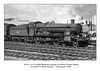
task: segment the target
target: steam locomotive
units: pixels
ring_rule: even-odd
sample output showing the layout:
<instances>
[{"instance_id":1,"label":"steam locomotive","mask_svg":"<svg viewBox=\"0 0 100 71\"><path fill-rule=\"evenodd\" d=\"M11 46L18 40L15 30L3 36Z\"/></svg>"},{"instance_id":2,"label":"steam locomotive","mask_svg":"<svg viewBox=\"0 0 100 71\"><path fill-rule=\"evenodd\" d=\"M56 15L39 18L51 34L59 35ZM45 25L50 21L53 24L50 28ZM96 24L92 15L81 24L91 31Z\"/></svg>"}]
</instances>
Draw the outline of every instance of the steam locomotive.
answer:
<instances>
[{"instance_id":1,"label":"steam locomotive","mask_svg":"<svg viewBox=\"0 0 100 71\"><path fill-rule=\"evenodd\" d=\"M7 41L15 41L22 42L33 43L44 44L48 44L61 45L65 46L69 45L73 45L74 47L83 46L87 46L88 44L89 39L86 37L82 35L82 27L81 23L75 23L73 18L71 21L72 22L68 24L56 23L54 21L50 22L43 23L39 21L35 22L29 22L29 23L25 25L21 25L17 26L13 24L5 24L4 27L4 40Z\"/></svg>"}]
</instances>

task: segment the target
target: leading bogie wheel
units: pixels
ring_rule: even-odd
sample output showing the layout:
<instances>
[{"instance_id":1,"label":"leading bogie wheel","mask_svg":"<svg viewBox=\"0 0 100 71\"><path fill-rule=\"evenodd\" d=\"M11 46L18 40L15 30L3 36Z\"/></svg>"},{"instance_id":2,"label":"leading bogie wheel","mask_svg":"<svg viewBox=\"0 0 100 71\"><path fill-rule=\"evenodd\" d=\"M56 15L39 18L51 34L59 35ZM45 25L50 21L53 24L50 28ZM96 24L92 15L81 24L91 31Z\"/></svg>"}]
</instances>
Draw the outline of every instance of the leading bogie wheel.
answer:
<instances>
[{"instance_id":1,"label":"leading bogie wheel","mask_svg":"<svg viewBox=\"0 0 100 71\"><path fill-rule=\"evenodd\" d=\"M74 47L78 47L79 45L77 41L73 41L72 43Z\"/></svg>"}]
</instances>

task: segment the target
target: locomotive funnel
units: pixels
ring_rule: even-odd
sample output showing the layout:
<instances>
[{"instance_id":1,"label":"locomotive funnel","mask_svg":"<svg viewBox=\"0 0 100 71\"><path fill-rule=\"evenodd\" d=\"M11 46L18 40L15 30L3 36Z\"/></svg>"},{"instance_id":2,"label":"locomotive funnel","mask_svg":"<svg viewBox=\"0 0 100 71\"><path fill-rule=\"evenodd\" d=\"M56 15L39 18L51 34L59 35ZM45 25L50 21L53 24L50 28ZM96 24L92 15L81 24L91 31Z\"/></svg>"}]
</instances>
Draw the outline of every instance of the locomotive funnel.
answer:
<instances>
[{"instance_id":1,"label":"locomotive funnel","mask_svg":"<svg viewBox=\"0 0 100 71\"><path fill-rule=\"evenodd\" d=\"M74 24L75 22L75 20L73 19L71 19L71 24Z\"/></svg>"}]
</instances>

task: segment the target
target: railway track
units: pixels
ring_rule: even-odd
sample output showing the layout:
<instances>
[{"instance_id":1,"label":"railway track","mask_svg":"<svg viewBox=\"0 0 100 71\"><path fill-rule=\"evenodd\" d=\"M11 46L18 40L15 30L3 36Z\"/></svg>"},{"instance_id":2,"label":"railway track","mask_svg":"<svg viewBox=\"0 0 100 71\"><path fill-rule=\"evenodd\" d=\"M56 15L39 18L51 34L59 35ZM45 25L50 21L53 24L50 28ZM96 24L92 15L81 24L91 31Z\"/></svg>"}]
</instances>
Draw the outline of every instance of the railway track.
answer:
<instances>
[{"instance_id":1,"label":"railway track","mask_svg":"<svg viewBox=\"0 0 100 71\"><path fill-rule=\"evenodd\" d=\"M39 44L41 45L36 44L32 44L26 43L28 44L16 42L5 42L4 45L4 50L5 48L4 52L5 56L9 56L18 57L27 58L33 60L95 60L96 58L96 48L95 46L89 47L91 46L85 47L79 47L75 48L77 47L68 46L64 47L51 45Z\"/></svg>"}]
</instances>

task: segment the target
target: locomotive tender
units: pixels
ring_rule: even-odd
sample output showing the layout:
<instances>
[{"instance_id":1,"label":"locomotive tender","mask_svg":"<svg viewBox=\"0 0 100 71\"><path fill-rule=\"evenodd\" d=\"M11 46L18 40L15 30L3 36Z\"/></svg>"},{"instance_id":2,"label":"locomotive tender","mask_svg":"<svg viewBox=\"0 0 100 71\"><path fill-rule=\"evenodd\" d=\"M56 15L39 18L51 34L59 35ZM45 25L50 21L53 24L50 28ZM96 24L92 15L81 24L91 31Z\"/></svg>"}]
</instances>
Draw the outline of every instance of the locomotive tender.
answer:
<instances>
[{"instance_id":1,"label":"locomotive tender","mask_svg":"<svg viewBox=\"0 0 100 71\"><path fill-rule=\"evenodd\" d=\"M16 26L12 24L5 25L5 31L4 29L5 33L4 31L5 40L14 41L27 42L36 43L49 44L60 45L64 45L64 46L68 45L72 45L76 47L79 46L87 46L88 44L88 39L86 37L82 36L82 25L79 23L75 23L74 20L73 18L71 21L72 22L68 24L56 23L54 21L50 22L43 23L38 21L36 22L31 22L27 23L29 24Z\"/></svg>"}]
</instances>

